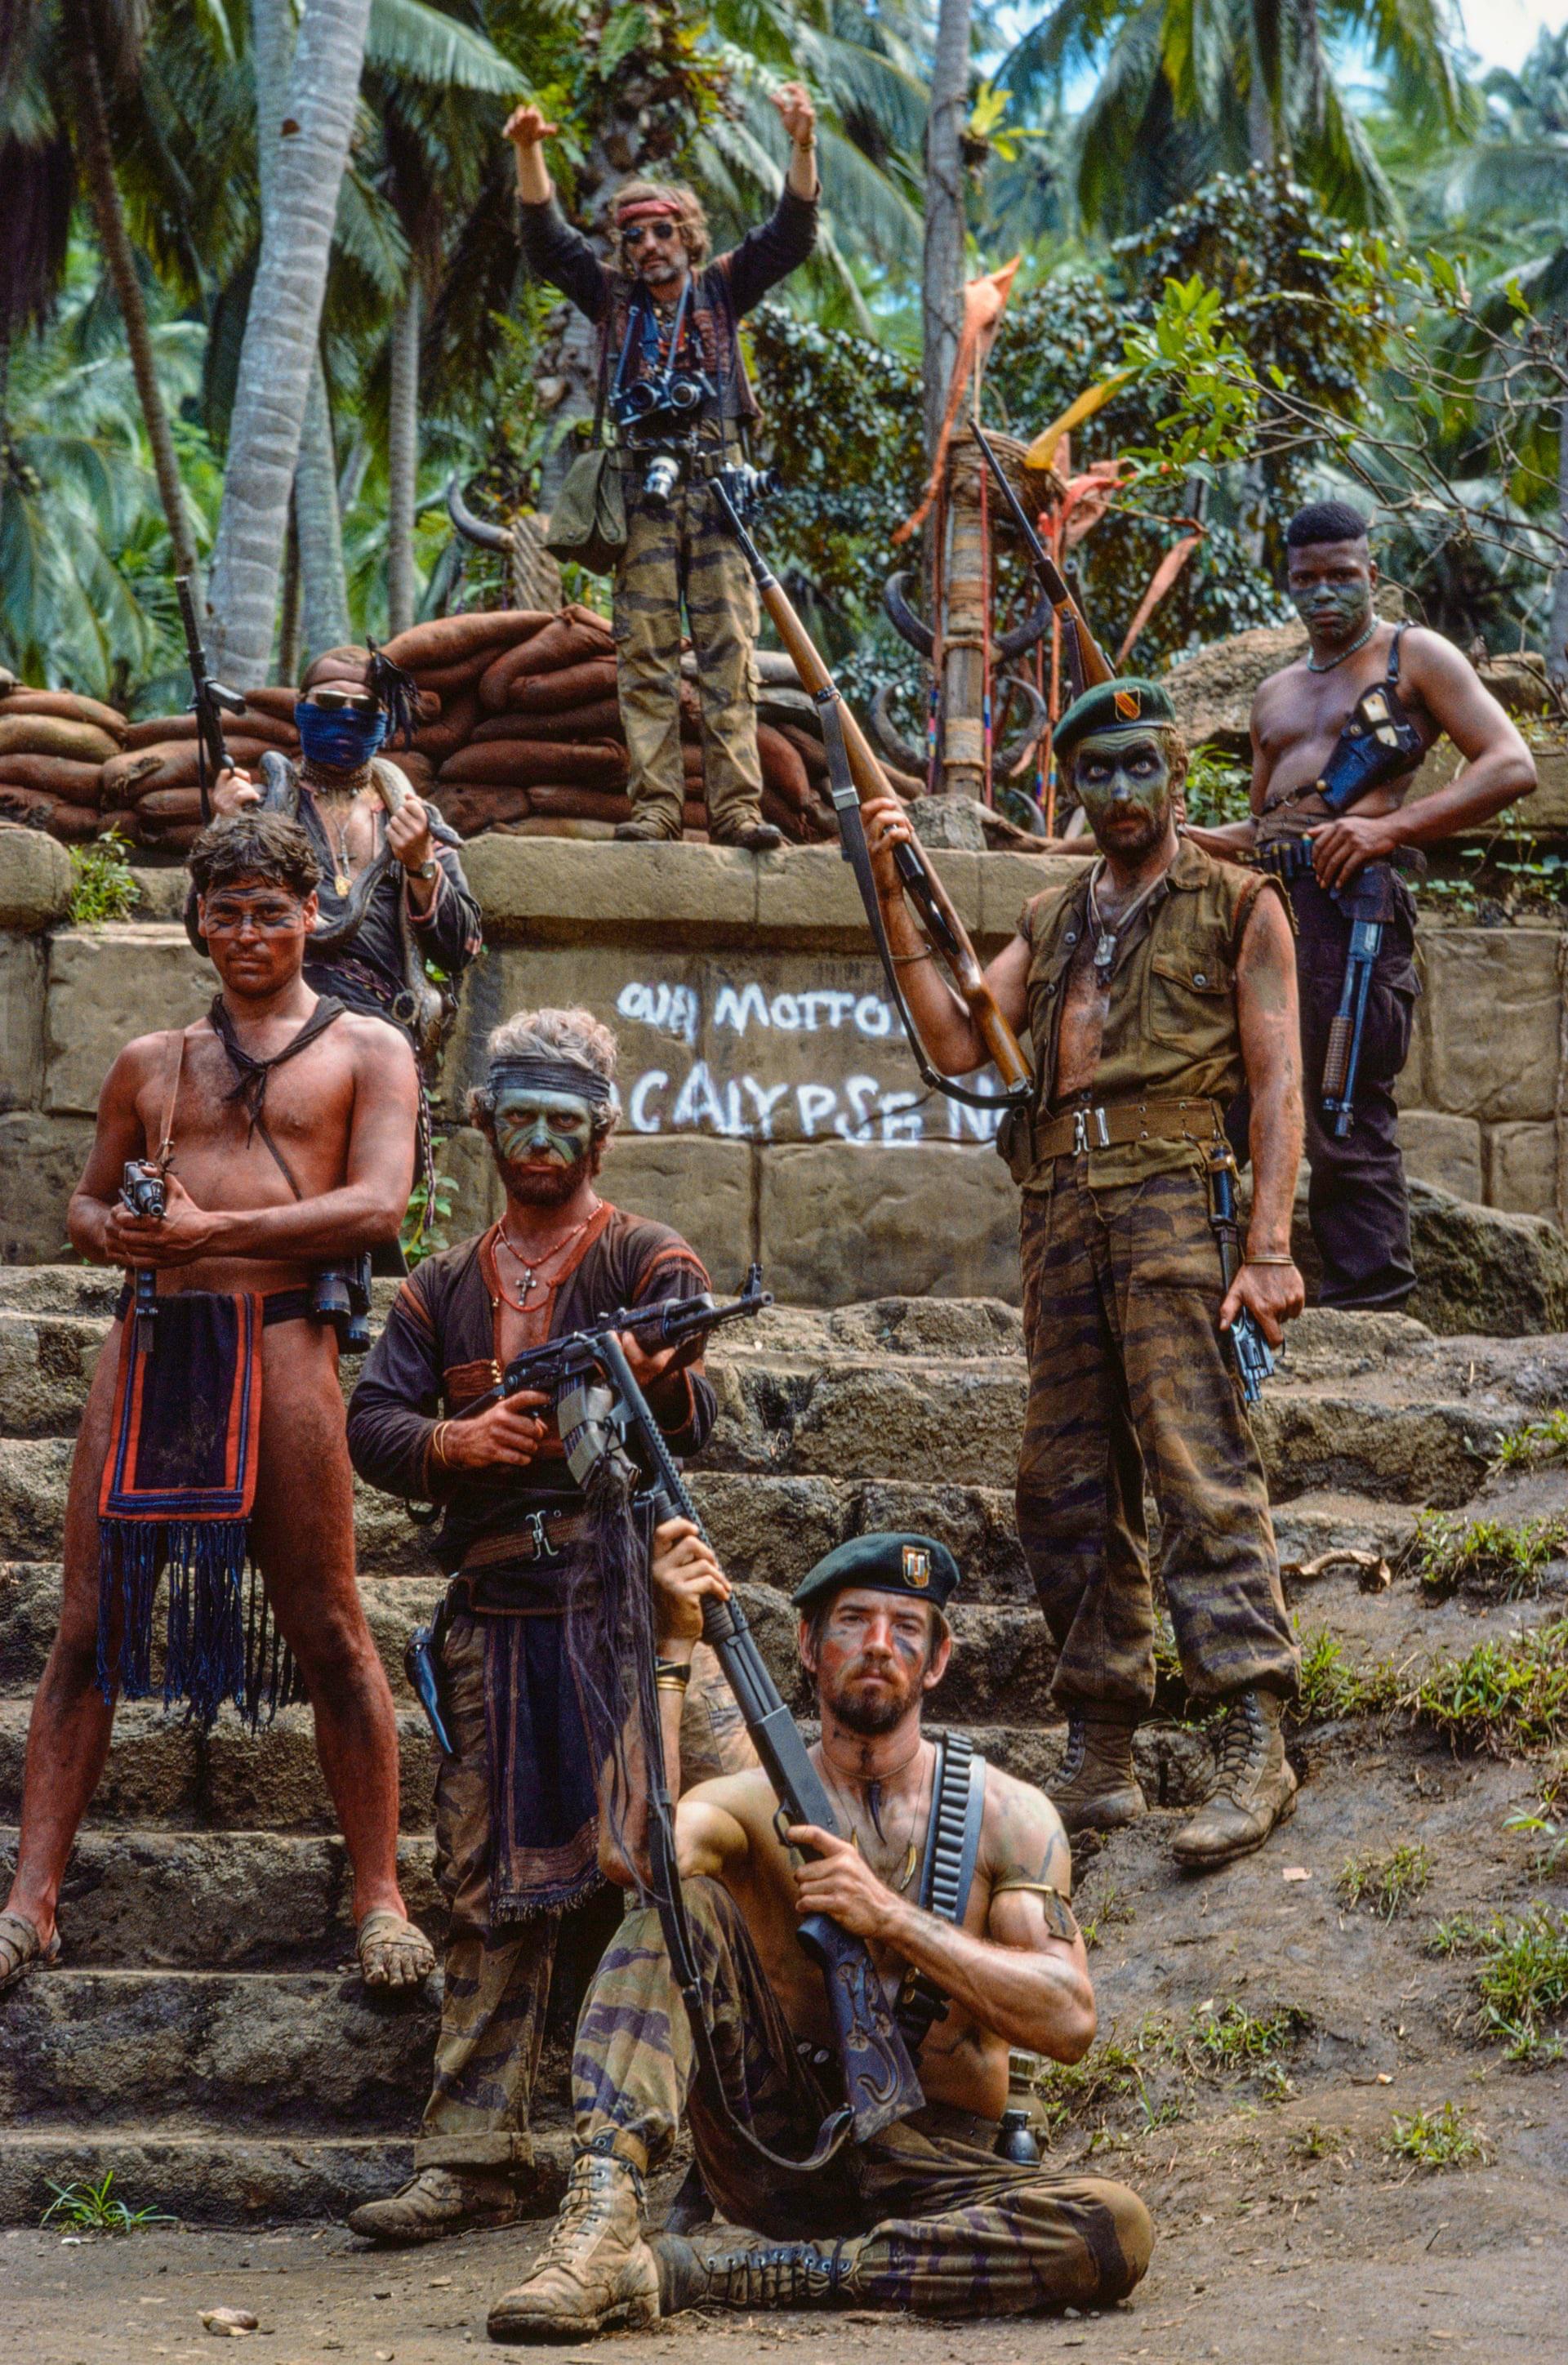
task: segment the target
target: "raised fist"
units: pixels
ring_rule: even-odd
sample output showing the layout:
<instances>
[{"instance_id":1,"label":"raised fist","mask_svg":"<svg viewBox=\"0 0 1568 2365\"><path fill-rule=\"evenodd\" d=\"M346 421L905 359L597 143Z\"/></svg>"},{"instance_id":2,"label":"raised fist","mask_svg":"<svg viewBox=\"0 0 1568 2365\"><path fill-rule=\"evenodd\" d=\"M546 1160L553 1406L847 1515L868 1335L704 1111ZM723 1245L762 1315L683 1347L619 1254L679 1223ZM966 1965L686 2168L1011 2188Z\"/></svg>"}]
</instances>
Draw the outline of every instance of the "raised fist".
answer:
<instances>
[{"instance_id":1,"label":"raised fist","mask_svg":"<svg viewBox=\"0 0 1568 2365\"><path fill-rule=\"evenodd\" d=\"M558 126L545 119L543 110L533 103L520 105L512 113L504 127L504 135L520 151L536 147L557 134Z\"/></svg>"},{"instance_id":2,"label":"raised fist","mask_svg":"<svg viewBox=\"0 0 1568 2365\"><path fill-rule=\"evenodd\" d=\"M813 102L803 85L796 81L785 84L777 92L769 95L792 143L800 148L809 145L814 137L815 113Z\"/></svg>"}]
</instances>

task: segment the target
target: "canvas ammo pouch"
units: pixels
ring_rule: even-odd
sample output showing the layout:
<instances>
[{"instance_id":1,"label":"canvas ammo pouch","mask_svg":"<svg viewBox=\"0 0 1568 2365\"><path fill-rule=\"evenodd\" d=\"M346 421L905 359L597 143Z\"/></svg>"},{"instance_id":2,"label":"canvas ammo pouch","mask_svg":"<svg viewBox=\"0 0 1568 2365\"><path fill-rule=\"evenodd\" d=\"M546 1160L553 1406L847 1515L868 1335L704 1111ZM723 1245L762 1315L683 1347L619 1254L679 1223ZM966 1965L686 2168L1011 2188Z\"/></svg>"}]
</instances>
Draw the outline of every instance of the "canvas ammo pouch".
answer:
<instances>
[{"instance_id":1,"label":"canvas ammo pouch","mask_svg":"<svg viewBox=\"0 0 1568 2365\"><path fill-rule=\"evenodd\" d=\"M558 561L574 563L595 574L613 574L626 546L628 536L623 477L619 454L604 445L603 435L608 384L609 338L608 324L600 344L599 368L590 448L581 453L570 466L552 510L544 547Z\"/></svg>"}]
</instances>

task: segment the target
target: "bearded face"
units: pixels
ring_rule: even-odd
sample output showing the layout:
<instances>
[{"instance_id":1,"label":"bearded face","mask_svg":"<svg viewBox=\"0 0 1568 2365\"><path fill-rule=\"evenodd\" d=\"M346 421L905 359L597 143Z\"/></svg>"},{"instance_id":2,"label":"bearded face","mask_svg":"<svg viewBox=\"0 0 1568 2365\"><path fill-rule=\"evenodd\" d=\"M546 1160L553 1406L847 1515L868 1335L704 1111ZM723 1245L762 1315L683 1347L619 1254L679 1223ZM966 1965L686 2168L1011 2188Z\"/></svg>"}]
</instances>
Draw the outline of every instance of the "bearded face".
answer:
<instances>
[{"instance_id":1,"label":"bearded face","mask_svg":"<svg viewBox=\"0 0 1568 2365\"><path fill-rule=\"evenodd\" d=\"M869 1587L850 1587L837 1595L802 1639L802 1655L816 1682L824 1720L830 1716L844 1729L867 1739L890 1732L916 1708L945 1670L951 1645L945 1624L930 1606Z\"/></svg>"},{"instance_id":2,"label":"bearded face","mask_svg":"<svg viewBox=\"0 0 1568 2365\"><path fill-rule=\"evenodd\" d=\"M588 1102L572 1094L530 1088L504 1092L498 1096L490 1119L492 1149L507 1195L523 1205L546 1207L565 1205L584 1181L598 1171L599 1151L594 1141L594 1115Z\"/></svg>"}]
</instances>

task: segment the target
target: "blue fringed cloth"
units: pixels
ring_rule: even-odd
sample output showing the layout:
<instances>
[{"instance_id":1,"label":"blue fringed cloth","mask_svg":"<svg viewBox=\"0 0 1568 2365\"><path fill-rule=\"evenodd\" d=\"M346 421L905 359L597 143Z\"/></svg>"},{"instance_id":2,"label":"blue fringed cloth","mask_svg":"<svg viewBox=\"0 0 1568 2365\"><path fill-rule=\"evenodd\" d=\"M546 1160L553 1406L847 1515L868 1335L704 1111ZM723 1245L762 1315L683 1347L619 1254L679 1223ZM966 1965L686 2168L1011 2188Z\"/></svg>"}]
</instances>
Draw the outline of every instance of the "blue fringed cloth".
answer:
<instances>
[{"instance_id":1,"label":"blue fringed cloth","mask_svg":"<svg viewBox=\"0 0 1568 2365\"><path fill-rule=\"evenodd\" d=\"M250 1522L255 1494L260 1430L263 1317L288 1318L280 1302L255 1295L190 1292L159 1295L151 1349L138 1344L139 1323L126 1319L121 1339L110 1444L101 1481L97 1678L106 1698L151 1697L154 1615L160 1575L169 1574L162 1696L165 1709L182 1699L192 1721L210 1727L226 1698L254 1726L292 1695L294 1664L270 1620L262 1578L249 1562Z\"/></svg>"}]
</instances>

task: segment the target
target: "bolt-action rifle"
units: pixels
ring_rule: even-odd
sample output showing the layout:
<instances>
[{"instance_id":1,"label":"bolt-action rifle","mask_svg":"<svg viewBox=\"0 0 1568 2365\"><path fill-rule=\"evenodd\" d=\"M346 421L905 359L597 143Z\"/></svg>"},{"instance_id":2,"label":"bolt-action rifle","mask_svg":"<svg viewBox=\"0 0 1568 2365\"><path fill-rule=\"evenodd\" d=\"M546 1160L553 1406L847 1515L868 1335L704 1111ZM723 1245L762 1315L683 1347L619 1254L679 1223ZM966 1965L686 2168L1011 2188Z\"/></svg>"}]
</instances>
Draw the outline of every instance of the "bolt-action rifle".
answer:
<instances>
[{"instance_id":1,"label":"bolt-action rifle","mask_svg":"<svg viewBox=\"0 0 1568 2365\"><path fill-rule=\"evenodd\" d=\"M842 853L852 867L890 989L924 1081L948 1097L973 1106L1011 1108L1022 1105L1032 1091L1030 1068L1015 1035L996 1003L969 936L923 848L901 842L892 854L902 888L965 1004L1003 1083L1002 1093L978 1093L942 1073L931 1059L908 1009L885 934L877 888L860 815L860 804L890 795L885 773L790 601L745 527L744 513L756 495L756 471L731 467L711 479L713 494L754 576L758 593L801 680L817 702L829 761L831 795L839 824Z\"/></svg>"},{"instance_id":2,"label":"bolt-action rifle","mask_svg":"<svg viewBox=\"0 0 1568 2365\"><path fill-rule=\"evenodd\" d=\"M210 673L196 610L190 577L183 575L174 577L194 693L188 710L196 716L198 779L201 817L204 824L211 819L210 783L231 764L223 732L222 714L242 715L247 710L244 696L223 687Z\"/></svg>"},{"instance_id":3,"label":"bolt-action rifle","mask_svg":"<svg viewBox=\"0 0 1568 2365\"><path fill-rule=\"evenodd\" d=\"M1014 521L1028 550L1034 570L1060 628L1062 652L1075 700L1087 689L1114 678L1114 668L1097 644L1083 614L1063 576L1043 544L1017 497L996 452L978 420L970 420L970 430L1002 492Z\"/></svg>"}]
</instances>

